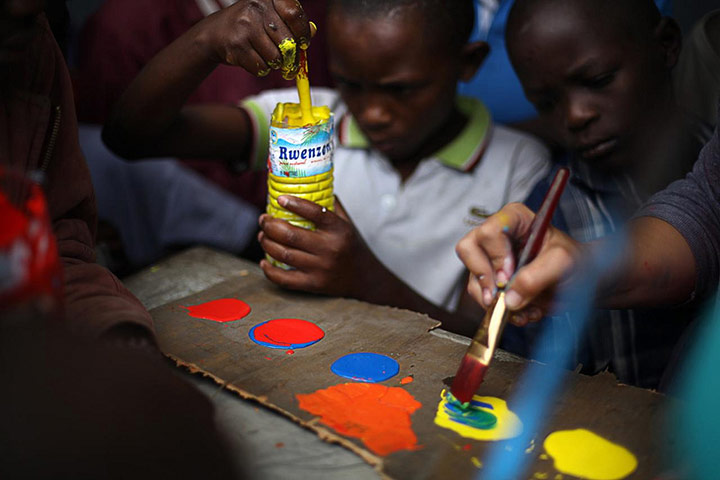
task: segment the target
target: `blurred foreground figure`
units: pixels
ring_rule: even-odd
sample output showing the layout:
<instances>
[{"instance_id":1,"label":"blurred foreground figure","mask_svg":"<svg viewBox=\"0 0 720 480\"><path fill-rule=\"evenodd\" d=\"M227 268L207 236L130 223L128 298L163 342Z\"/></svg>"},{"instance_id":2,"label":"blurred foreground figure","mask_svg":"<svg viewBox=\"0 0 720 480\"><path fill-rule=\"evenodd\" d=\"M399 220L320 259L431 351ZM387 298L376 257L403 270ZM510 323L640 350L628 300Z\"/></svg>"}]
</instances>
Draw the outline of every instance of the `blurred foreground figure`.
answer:
<instances>
[{"instance_id":1,"label":"blurred foreground figure","mask_svg":"<svg viewBox=\"0 0 720 480\"><path fill-rule=\"evenodd\" d=\"M211 403L200 393L175 376L163 362L154 345L151 318L139 301L108 271L94 262L95 202L89 175L78 145L74 106L66 66L42 11L44 2L37 0L0 0L0 169L26 177L42 178L48 211L30 205L45 215L41 225L51 225L52 233L37 250L54 253L62 273L55 282L54 268L48 269L47 288L6 297L0 303L0 416L0 478L230 478L232 474L224 447L213 423ZM3 239L2 245L33 231L17 218L15 237ZM13 279L14 265L0 267L0 280ZM47 290L59 296L59 307L47 306ZM3 212L21 213L4 204ZM16 196L11 188L7 190L10 201ZM30 261L37 254L30 248ZM23 255L2 257L23 259Z\"/></svg>"}]
</instances>

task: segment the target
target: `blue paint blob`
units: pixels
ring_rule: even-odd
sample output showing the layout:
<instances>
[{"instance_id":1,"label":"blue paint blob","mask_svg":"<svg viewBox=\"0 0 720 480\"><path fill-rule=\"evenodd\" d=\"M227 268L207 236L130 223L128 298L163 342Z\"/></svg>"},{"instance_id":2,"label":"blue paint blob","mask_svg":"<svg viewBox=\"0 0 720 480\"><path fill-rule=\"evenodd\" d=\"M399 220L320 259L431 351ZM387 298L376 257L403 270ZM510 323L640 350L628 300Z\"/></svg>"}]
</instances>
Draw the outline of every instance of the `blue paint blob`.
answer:
<instances>
[{"instance_id":1,"label":"blue paint blob","mask_svg":"<svg viewBox=\"0 0 720 480\"><path fill-rule=\"evenodd\" d=\"M367 352L349 354L342 357L335 361L331 366L331 371L337 375L357 381L369 383L376 383L384 381L398 374L399 370L399 364L393 359L385 355Z\"/></svg>"}]
</instances>

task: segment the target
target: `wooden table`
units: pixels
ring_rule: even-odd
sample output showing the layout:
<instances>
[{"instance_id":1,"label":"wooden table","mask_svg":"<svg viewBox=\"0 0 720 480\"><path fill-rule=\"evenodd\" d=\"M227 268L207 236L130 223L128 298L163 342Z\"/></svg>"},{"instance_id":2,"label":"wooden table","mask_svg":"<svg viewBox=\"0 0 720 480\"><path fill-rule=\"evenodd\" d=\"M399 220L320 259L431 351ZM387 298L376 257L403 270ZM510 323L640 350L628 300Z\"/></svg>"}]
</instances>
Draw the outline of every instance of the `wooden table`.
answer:
<instances>
[{"instance_id":1,"label":"wooden table","mask_svg":"<svg viewBox=\"0 0 720 480\"><path fill-rule=\"evenodd\" d=\"M267 280L257 266L237 258L205 248L194 248L161 262L126 280L126 284L152 312L161 349L180 366L215 380L217 387L207 380L196 381L204 392L211 393L222 417L233 416L235 422L223 422L239 447L250 454L243 461L256 478L308 477L319 478L375 478L369 464L381 475L393 478L472 478L481 472L472 459L483 459L494 444L468 440L433 423L440 390L446 388L470 340L439 329L437 321L413 312L343 299L283 291ZM399 378L412 374L415 382L403 387L424 405L412 415L412 426L423 448L416 451L399 451L383 457L373 454L358 440L339 435L310 414L298 408L295 394L312 392L346 381L329 372L329 364L343 353L368 350L387 354L400 362L400 375L384 383L397 387ZM558 473L543 453L542 441L552 430L586 428L627 447L638 459L638 470L628 478L638 479L653 478L658 474L661 452L660 435L655 432L661 422L666 397L649 391L616 384L614 377L608 374L591 377L564 372L564 389L557 397L543 427L536 434L535 448L529 450L531 469L522 477L555 478ZM326 331L326 339L289 357L282 351L269 352L248 339L248 329L264 320L290 316L312 320ZM478 393L508 399L512 408L512 390L527 365L523 360L500 351ZM239 298L252 305L252 313L241 321L226 324L192 319L180 306L229 297ZM324 445L294 424L316 433L323 440L344 446L348 451L341 451L337 445ZM273 416L269 410L282 414L292 422ZM309 465L308 457L317 456L317 465ZM248 423L256 425L252 432L246 429ZM295 453L287 448L297 444Z\"/></svg>"}]
</instances>

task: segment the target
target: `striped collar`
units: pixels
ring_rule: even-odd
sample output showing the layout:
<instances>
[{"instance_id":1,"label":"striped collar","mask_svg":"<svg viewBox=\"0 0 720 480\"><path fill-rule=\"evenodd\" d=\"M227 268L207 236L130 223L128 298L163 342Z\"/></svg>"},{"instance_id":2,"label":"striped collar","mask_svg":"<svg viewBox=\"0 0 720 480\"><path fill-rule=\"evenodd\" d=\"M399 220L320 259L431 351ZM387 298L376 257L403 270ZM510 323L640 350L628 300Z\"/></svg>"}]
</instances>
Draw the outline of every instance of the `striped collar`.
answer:
<instances>
[{"instance_id":1,"label":"striped collar","mask_svg":"<svg viewBox=\"0 0 720 480\"><path fill-rule=\"evenodd\" d=\"M238 0L196 0L196 3L199 9L203 14L204 16L208 16L213 13L221 9L229 6L235 3Z\"/></svg>"},{"instance_id":2,"label":"striped collar","mask_svg":"<svg viewBox=\"0 0 720 480\"><path fill-rule=\"evenodd\" d=\"M481 101L468 97L458 97L457 102L459 110L469 118L465 127L455 139L432 156L445 165L464 172L469 172L479 163L489 142L492 131L492 123L490 113ZM340 143L343 147L352 148L369 148L369 143L352 116L348 112L340 118L338 129Z\"/></svg>"}]
</instances>

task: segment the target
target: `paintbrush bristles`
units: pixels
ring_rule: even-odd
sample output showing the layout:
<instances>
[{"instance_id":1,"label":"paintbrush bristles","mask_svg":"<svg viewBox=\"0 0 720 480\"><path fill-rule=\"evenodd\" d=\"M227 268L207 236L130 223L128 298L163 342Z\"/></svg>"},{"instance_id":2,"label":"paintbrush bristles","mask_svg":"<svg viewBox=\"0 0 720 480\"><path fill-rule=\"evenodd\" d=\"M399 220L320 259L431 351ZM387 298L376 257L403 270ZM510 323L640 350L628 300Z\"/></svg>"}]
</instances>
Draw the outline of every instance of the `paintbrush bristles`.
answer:
<instances>
[{"instance_id":1,"label":"paintbrush bristles","mask_svg":"<svg viewBox=\"0 0 720 480\"><path fill-rule=\"evenodd\" d=\"M470 400L483 380L485 372L490 364L498 343L507 318L507 311L504 299L505 292L501 292L495 302L486 312L483 321L465 355L457 372L450 392L463 403Z\"/></svg>"},{"instance_id":2,"label":"paintbrush bristles","mask_svg":"<svg viewBox=\"0 0 720 480\"><path fill-rule=\"evenodd\" d=\"M459 368L452 383L451 390L452 395L461 403L465 403L470 402L477 389L483 381L488 366L483 364L479 357L467 354L463 358Z\"/></svg>"}]
</instances>

